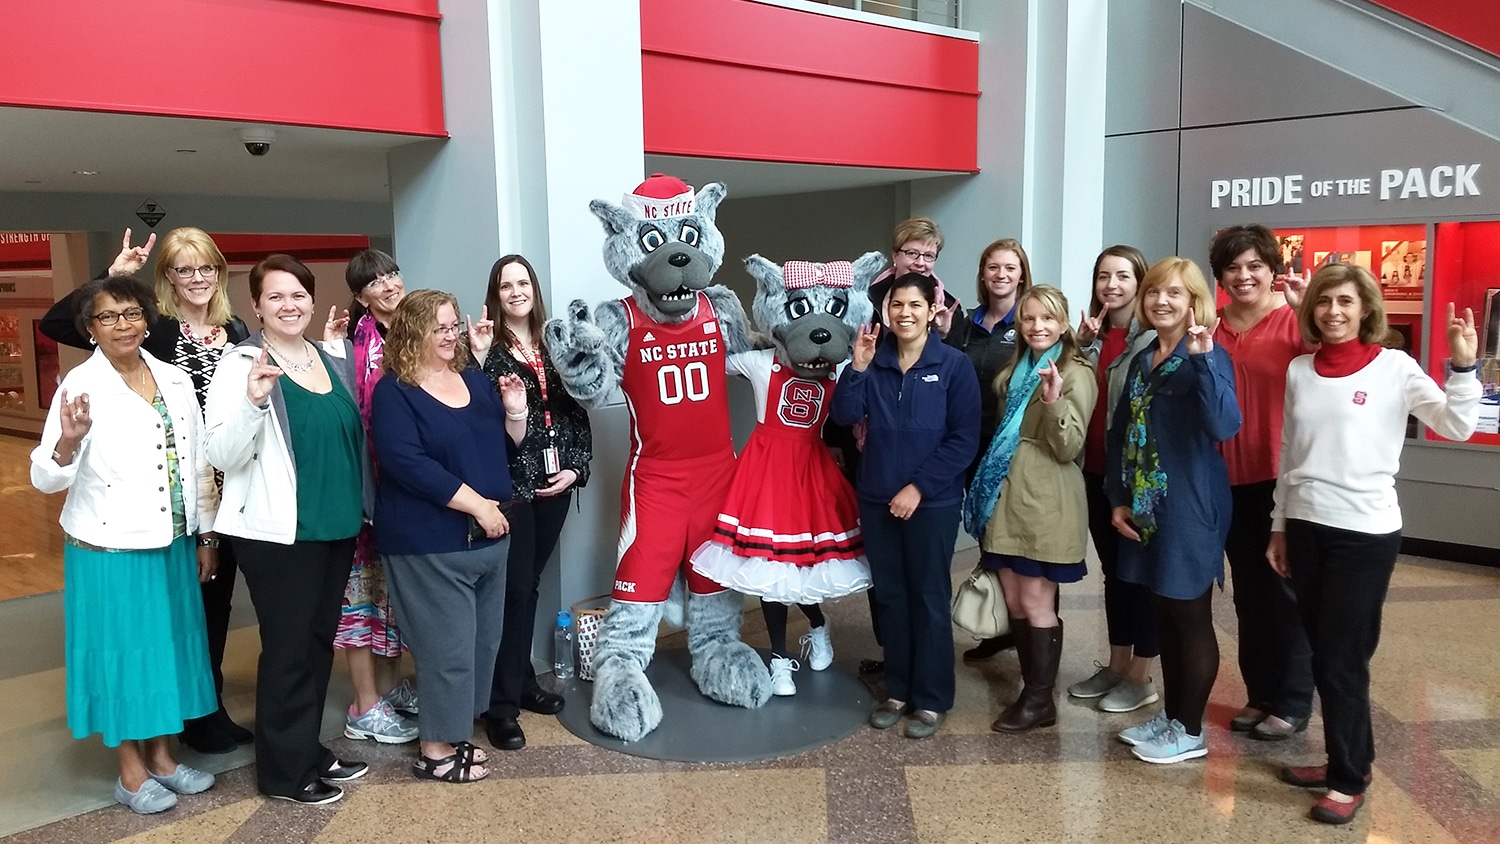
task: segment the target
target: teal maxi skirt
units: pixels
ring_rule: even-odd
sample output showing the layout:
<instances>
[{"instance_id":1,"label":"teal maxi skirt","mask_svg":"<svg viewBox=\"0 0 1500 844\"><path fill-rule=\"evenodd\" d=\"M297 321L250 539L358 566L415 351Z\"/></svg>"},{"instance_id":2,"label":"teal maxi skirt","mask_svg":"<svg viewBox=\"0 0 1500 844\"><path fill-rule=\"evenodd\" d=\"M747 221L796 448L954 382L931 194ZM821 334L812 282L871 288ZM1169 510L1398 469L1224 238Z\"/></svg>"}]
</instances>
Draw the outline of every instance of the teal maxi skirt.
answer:
<instances>
[{"instance_id":1,"label":"teal maxi skirt","mask_svg":"<svg viewBox=\"0 0 1500 844\"><path fill-rule=\"evenodd\" d=\"M210 714L218 707L208 654L202 600L197 575L195 538L189 534L160 549L109 551L88 549L69 541L64 544L65 663L68 724L76 739L100 733L106 746L117 747L121 742L180 733L185 720Z\"/></svg>"}]
</instances>

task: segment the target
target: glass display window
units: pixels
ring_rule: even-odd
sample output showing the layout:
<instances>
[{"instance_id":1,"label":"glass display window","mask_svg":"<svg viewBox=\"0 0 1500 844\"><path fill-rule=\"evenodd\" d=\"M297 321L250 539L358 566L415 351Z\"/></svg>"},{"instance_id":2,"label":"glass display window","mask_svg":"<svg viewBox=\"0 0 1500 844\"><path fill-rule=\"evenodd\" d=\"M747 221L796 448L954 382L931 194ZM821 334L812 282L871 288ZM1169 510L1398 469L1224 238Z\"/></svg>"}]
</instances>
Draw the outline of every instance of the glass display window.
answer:
<instances>
[{"instance_id":1,"label":"glass display window","mask_svg":"<svg viewBox=\"0 0 1500 844\"><path fill-rule=\"evenodd\" d=\"M1447 304L1452 301L1460 313L1466 308L1473 310L1479 337L1479 376L1484 389L1478 432L1468 441L1472 444L1500 445L1500 221L1446 222L1436 224L1429 330L1431 339L1427 364L1429 373L1441 382L1446 375L1449 363L1447 341ZM1438 436L1428 431L1428 439L1440 440Z\"/></svg>"}]
</instances>

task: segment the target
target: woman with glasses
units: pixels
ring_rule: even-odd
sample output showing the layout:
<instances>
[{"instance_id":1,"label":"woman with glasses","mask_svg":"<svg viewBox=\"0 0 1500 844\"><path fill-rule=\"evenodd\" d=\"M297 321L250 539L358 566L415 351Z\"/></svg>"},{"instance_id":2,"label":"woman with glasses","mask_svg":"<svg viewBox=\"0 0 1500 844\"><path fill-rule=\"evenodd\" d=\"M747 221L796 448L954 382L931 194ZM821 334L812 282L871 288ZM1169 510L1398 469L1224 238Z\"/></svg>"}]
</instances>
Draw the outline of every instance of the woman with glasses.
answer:
<instances>
[{"instance_id":1,"label":"woman with glasses","mask_svg":"<svg viewBox=\"0 0 1500 844\"><path fill-rule=\"evenodd\" d=\"M163 811L177 804L177 794L195 794L213 786L213 776L175 762L167 736L182 730L185 720L213 713L216 703L198 584L211 581L217 562L214 550L199 541L213 526L217 498L203 446L202 421L189 375L140 351L147 325L156 322L155 306L145 288L130 277L110 277L87 284L76 293L76 329L98 347L91 357L67 374L48 413L40 445L31 453L31 483L44 494L67 490L60 521L64 530L66 699L69 725L76 739L100 732L106 746L118 748L120 775L114 790L116 800L141 815Z\"/></svg>"},{"instance_id":2,"label":"woman with glasses","mask_svg":"<svg viewBox=\"0 0 1500 844\"><path fill-rule=\"evenodd\" d=\"M335 784L365 775L368 765L342 762L318 742L333 656L333 642L357 537L372 503L371 469L356 401L352 350L348 342L324 343L321 350L303 338L313 313L314 277L308 268L290 255L274 254L254 265L249 276L250 291L263 329L225 352L211 383L205 412L208 459L225 474L218 529L233 538L258 617L261 644L256 693L256 775L261 793L302 804L326 804L343 797Z\"/></svg>"},{"instance_id":3,"label":"woman with glasses","mask_svg":"<svg viewBox=\"0 0 1500 844\"><path fill-rule=\"evenodd\" d=\"M525 386L516 374L501 376L496 384L469 364L456 300L446 292L423 290L411 293L398 308L388 336L387 361L391 374L376 385L372 406L372 436L380 467L375 526L392 593L416 667L425 705L420 721L420 757L412 769L416 777L452 783L473 783L488 776L485 753L470 742L476 716L489 706L493 674L504 623L510 524L504 512L512 503L510 458L527 433L529 412Z\"/></svg>"},{"instance_id":4,"label":"woman with glasses","mask_svg":"<svg viewBox=\"0 0 1500 844\"><path fill-rule=\"evenodd\" d=\"M140 346L158 360L175 365L189 375L200 407L206 403L208 385L223 350L249 336L244 322L232 314L227 290L228 268L224 256L208 234L194 227L174 229L163 236L155 267L155 297L159 310L146 327ZM223 681L222 666L238 567L232 548L211 531L198 539L218 551L217 577L202 584L201 593L207 628L209 654L219 705L211 715L189 721L182 732L183 743L202 753L225 753L254 739L250 731L233 722L222 704ZM74 320L82 288L56 304L42 320L41 332L61 344L87 349L92 339L77 327ZM125 230L121 251L105 274L109 276L129 276L143 269L157 240L153 232L143 246L131 246L131 230Z\"/></svg>"},{"instance_id":5,"label":"woman with glasses","mask_svg":"<svg viewBox=\"0 0 1500 844\"><path fill-rule=\"evenodd\" d=\"M355 698L347 709L344 736L353 739L372 739L380 743L400 744L415 740L419 730L404 715L418 715L418 698L410 683L398 675L400 657L405 645L393 616L387 583L371 526L366 524L357 538L353 563L344 594L334 647L343 651L349 667ZM368 442L370 432L371 400L375 386L385 372L385 336L405 292L399 268L391 255L371 248L352 257L345 269L345 280L354 298L350 310L341 317L331 308L324 329L324 341L342 341L352 321L355 395Z\"/></svg>"}]
</instances>

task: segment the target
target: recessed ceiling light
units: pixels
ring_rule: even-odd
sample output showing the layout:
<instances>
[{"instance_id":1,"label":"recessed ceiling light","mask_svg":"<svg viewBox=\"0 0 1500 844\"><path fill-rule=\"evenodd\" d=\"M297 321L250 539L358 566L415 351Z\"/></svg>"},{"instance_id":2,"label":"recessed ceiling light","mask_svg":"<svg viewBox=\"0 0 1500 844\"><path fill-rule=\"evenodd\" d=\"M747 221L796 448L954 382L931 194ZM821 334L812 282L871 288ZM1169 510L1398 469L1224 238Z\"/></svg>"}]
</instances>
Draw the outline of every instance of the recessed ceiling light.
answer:
<instances>
[{"instance_id":1,"label":"recessed ceiling light","mask_svg":"<svg viewBox=\"0 0 1500 844\"><path fill-rule=\"evenodd\" d=\"M96 176L100 174L100 171L92 170L76 170L72 172L77 175L88 176Z\"/></svg>"},{"instance_id":2,"label":"recessed ceiling light","mask_svg":"<svg viewBox=\"0 0 1500 844\"><path fill-rule=\"evenodd\" d=\"M177 149L176 152L179 153L195 153L198 151L195 149Z\"/></svg>"}]
</instances>

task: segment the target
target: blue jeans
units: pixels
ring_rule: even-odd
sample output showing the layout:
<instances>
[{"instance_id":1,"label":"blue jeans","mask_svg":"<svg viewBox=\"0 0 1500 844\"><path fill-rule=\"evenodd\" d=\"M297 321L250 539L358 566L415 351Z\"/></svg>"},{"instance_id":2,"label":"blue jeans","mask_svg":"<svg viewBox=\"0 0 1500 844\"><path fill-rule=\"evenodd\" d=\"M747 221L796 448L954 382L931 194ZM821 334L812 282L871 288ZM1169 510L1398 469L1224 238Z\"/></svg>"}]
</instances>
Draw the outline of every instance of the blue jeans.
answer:
<instances>
[{"instance_id":1,"label":"blue jeans","mask_svg":"<svg viewBox=\"0 0 1500 844\"><path fill-rule=\"evenodd\" d=\"M951 626L951 563L959 521L959 506L919 507L907 521L891 516L887 502L860 501L861 528L878 608L878 623L885 652L885 681L890 697L910 703L914 708L946 713L953 706L955 691L954 641Z\"/></svg>"}]
</instances>

